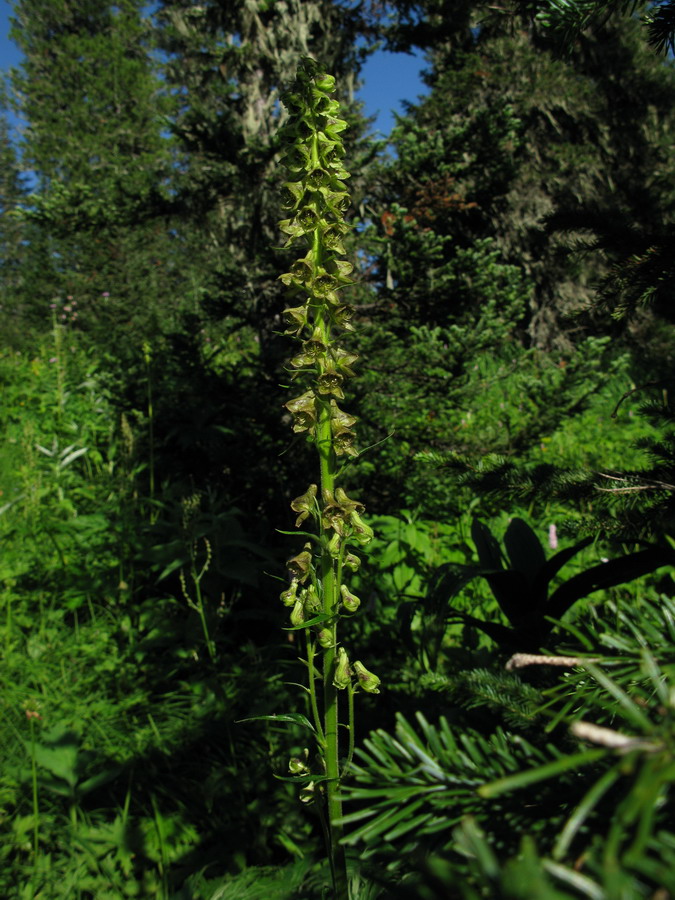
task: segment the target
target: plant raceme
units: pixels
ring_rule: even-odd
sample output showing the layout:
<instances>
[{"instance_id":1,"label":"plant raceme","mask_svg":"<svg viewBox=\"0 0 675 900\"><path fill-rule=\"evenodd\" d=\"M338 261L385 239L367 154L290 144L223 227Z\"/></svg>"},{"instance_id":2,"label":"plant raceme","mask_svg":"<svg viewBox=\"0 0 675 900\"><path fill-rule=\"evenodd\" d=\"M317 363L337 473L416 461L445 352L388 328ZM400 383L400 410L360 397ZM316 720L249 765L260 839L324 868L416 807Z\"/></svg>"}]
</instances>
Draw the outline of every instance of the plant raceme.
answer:
<instances>
[{"instance_id":1,"label":"plant raceme","mask_svg":"<svg viewBox=\"0 0 675 900\"><path fill-rule=\"evenodd\" d=\"M361 559L351 551L368 545L374 534L362 517L365 507L336 484L344 462L358 455L353 428L357 419L339 407L357 355L340 345L337 335L353 331L353 308L341 298L341 290L352 283L352 266L345 258L344 238L350 229L343 219L350 200L343 181L350 176L343 166L344 148L341 135L347 123L339 117L339 103L330 96L335 90L335 78L324 73L312 58L301 61L295 83L282 99L291 116L281 133L287 147L283 160L290 177L284 185L284 206L289 215L279 225L288 238L285 247L300 247L302 254L280 278L287 287L288 307L284 312L287 332L299 345L290 362L293 382L301 385L298 395L284 404L293 417L293 432L306 435L318 451L320 479L292 502L296 528L311 520L316 527L302 550L287 563L291 583L280 598L290 610L291 627L306 634L308 691L321 764L315 779L306 764L293 759L290 771L304 780L303 799L313 795L306 788L320 786L323 796L320 805L325 825L336 897L346 896L346 876L339 821L341 814L340 780L351 762L354 741L353 696L357 690L379 694L380 679L358 661L352 662L338 635L339 622L357 612L360 602L345 583L345 575L358 569ZM344 766L338 745L339 697L346 694L349 745ZM321 672L314 661L319 654L322 658Z\"/></svg>"}]
</instances>

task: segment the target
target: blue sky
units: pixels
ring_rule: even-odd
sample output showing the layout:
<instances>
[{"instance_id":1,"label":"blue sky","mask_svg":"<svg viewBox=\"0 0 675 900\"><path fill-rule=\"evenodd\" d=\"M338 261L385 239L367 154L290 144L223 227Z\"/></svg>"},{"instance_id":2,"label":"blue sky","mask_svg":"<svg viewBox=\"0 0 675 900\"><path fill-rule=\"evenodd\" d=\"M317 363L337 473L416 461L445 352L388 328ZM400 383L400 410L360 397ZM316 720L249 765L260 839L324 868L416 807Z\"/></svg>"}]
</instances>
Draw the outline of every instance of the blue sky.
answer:
<instances>
[{"instance_id":1,"label":"blue sky","mask_svg":"<svg viewBox=\"0 0 675 900\"><path fill-rule=\"evenodd\" d=\"M394 124L393 110L402 112L402 100L415 101L425 89L420 78L420 70L425 67L422 57L378 51L366 63L362 72L363 87L357 96L364 101L366 115L377 116L372 128L382 135L387 135ZM20 62L21 56L15 45L8 39L9 19L11 12L11 4L5 0L0 0L0 69L5 70Z\"/></svg>"}]
</instances>

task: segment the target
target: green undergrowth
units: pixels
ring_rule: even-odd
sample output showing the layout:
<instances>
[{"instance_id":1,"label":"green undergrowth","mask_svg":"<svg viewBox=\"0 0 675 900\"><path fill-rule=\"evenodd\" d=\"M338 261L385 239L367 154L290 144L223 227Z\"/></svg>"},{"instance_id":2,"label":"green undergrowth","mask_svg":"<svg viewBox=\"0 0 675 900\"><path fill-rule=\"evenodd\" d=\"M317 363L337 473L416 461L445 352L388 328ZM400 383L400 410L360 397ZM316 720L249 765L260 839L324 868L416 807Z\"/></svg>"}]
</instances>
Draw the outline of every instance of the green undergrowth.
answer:
<instances>
[{"instance_id":1,"label":"green undergrowth","mask_svg":"<svg viewBox=\"0 0 675 900\"><path fill-rule=\"evenodd\" d=\"M284 856L308 825L299 818L288 789L267 772L279 740L271 729L235 726L252 708L269 713L281 692L282 671L247 636L257 612L243 601L255 587L264 554L245 534L237 511L179 484L162 486L162 497L149 502L147 465L136 446L147 441L147 420L117 412L105 390L106 377L84 346L72 338L55 348L53 332L36 354L5 353L0 360L3 389L0 527L0 641L3 690L0 735L0 893L9 898L210 897L210 878Z\"/></svg>"}]
</instances>

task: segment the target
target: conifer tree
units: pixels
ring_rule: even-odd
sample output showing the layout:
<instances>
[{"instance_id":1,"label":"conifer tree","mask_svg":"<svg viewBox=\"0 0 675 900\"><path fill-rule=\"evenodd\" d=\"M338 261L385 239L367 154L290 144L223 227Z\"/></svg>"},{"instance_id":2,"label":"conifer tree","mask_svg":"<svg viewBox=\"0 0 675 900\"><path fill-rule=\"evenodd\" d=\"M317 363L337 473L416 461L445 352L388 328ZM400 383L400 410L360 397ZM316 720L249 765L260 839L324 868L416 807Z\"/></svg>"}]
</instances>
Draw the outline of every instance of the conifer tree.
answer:
<instances>
[{"instance_id":1,"label":"conifer tree","mask_svg":"<svg viewBox=\"0 0 675 900\"><path fill-rule=\"evenodd\" d=\"M490 452L523 456L565 418L578 412L612 371L607 338L624 334L624 346L630 346L631 334L607 318L579 318L617 256L574 255L569 252L590 235L580 222L589 207L610 229L627 220L647 235L666 216L675 182L667 174L667 146L672 142L675 89L671 68L645 48L633 22L617 18L576 47L572 57L561 59L528 21L488 15L480 6L464 5L450 17L448 3L397 4L400 14L390 33L390 43L400 49L415 41L426 46L430 67L425 75L431 93L409 108L392 135L398 159L383 171L370 198L377 234L372 253L378 263L378 300L371 314L371 359L382 348L379 376L392 405L385 416L361 410L375 440L396 429L404 453L375 450L372 477L383 471L402 480L394 492L406 491L418 472L411 458L418 450L443 450L484 456ZM489 396L504 403L492 405L492 421L475 419ZM569 234L559 229L564 217L575 217ZM509 410L510 398L517 398L518 409Z\"/></svg>"},{"instance_id":2,"label":"conifer tree","mask_svg":"<svg viewBox=\"0 0 675 900\"><path fill-rule=\"evenodd\" d=\"M6 336L13 335L19 330L14 324L21 311L22 284L24 277L22 266L25 256L23 244L23 230L16 214L21 202L26 194L26 189L19 170L15 152L10 137L7 119L3 115L0 119L0 320L4 323Z\"/></svg>"},{"instance_id":3,"label":"conifer tree","mask_svg":"<svg viewBox=\"0 0 675 900\"><path fill-rule=\"evenodd\" d=\"M43 305L55 297L70 295L78 300L83 326L109 335L111 328L133 337L135 327L146 332L153 307L168 293L166 283L160 284L161 259L167 257L167 229L153 221L164 202L162 187L171 168L167 141L162 135L162 107L149 50L148 27L142 16L142 3L131 0L118 4L103 4L89 0L53 4L44 0L21 0L15 4L12 36L25 55L21 66L11 74L15 109L27 123L19 143L22 168L33 171L36 183L27 218L36 223L49 246L49 286L36 293L35 302Z\"/></svg>"}]
</instances>

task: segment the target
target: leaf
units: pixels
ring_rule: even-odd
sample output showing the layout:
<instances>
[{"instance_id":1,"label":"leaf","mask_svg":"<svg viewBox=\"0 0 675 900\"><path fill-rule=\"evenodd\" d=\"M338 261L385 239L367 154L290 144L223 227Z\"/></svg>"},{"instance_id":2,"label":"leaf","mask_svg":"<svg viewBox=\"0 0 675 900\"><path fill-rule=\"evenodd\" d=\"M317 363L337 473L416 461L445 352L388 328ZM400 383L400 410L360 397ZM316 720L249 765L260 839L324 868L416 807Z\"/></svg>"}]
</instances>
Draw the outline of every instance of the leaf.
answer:
<instances>
[{"instance_id":1,"label":"leaf","mask_svg":"<svg viewBox=\"0 0 675 900\"><path fill-rule=\"evenodd\" d=\"M66 782L73 790L78 783L78 760L80 748L80 738L75 732L66 730L62 731L58 729L44 736L41 742L36 742L34 749L36 763L56 777ZM30 742L25 741L28 753L32 752Z\"/></svg>"},{"instance_id":2,"label":"leaf","mask_svg":"<svg viewBox=\"0 0 675 900\"><path fill-rule=\"evenodd\" d=\"M551 596L546 605L546 614L558 619L578 600L598 590L616 586L650 573L663 566L675 564L675 552L669 548L654 545L643 550L595 566L571 578L557 589Z\"/></svg>"},{"instance_id":3,"label":"leaf","mask_svg":"<svg viewBox=\"0 0 675 900\"><path fill-rule=\"evenodd\" d=\"M564 857L572 841L590 813L600 800L621 776L621 766L614 766L608 770L598 779L584 796L566 823L556 842L553 851L553 857L558 860Z\"/></svg>"},{"instance_id":4,"label":"leaf","mask_svg":"<svg viewBox=\"0 0 675 900\"><path fill-rule=\"evenodd\" d=\"M560 551L548 559L540 569L535 578L533 585L533 592L538 595L542 595L542 602L546 600L549 585L552 580L558 573L562 567L582 549L592 543L593 537L588 537L570 547Z\"/></svg>"},{"instance_id":5,"label":"leaf","mask_svg":"<svg viewBox=\"0 0 675 900\"><path fill-rule=\"evenodd\" d=\"M591 662L586 662L585 667L595 680L610 694L614 697L623 709L625 717L646 735L654 734L654 726L648 717L637 704L615 681L610 678L599 668Z\"/></svg>"},{"instance_id":6,"label":"leaf","mask_svg":"<svg viewBox=\"0 0 675 900\"><path fill-rule=\"evenodd\" d=\"M189 559L178 556L173 559L162 571L156 580L159 582L166 578L176 570L188 564L189 563Z\"/></svg>"},{"instance_id":7,"label":"leaf","mask_svg":"<svg viewBox=\"0 0 675 900\"><path fill-rule=\"evenodd\" d=\"M512 569L526 575L530 586L534 583L536 575L546 562L546 557L541 544L532 528L521 518L516 517L509 523L504 536L504 544Z\"/></svg>"},{"instance_id":8,"label":"leaf","mask_svg":"<svg viewBox=\"0 0 675 900\"><path fill-rule=\"evenodd\" d=\"M258 716L235 720L237 724L260 721L269 721L281 723L289 723L302 726L316 735L316 730L309 720L304 715L297 713L279 714Z\"/></svg>"},{"instance_id":9,"label":"leaf","mask_svg":"<svg viewBox=\"0 0 675 900\"><path fill-rule=\"evenodd\" d=\"M608 751L604 749L591 749L578 753L564 756L559 759L541 766L499 779L491 783L485 784L478 788L478 793L482 798L491 799L501 795L557 776L571 769L576 769L582 766L587 765L607 755Z\"/></svg>"},{"instance_id":10,"label":"leaf","mask_svg":"<svg viewBox=\"0 0 675 900\"><path fill-rule=\"evenodd\" d=\"M59 468L65 468L77 459L87 452L88 448L84 447L70 453L63 458L59 462Z\"/></svg>"},{"instance_id":11,"label":"leaf","mask_svg":"<svg viewBox=\"0 0 675 900\"><path fill-rule=\"evenodd\" d=\"M317 784L329 781L332 779L326 775L309 774L303 775L294 775L284 776L274 773L274 778L280 781L296 784L300 786L310 784Z\"/></svg>"},{"instance_id":12,"label":"leaf","mask_svg":"<svg viewBox=\"0 0 675 900\"><path fill-rule=\"evenodd\" d=\"M118 775L124 771L124 766L112 766L102 770L95 775L81 782L78 786L78 794L85 795L91 792L115 779Z\"/></svg>"},{"instance_id":13,"label":"leaf","mask_svg":"<svg viewBox=\"0 0 675 900\"><path fill-rule=\"evenodd\" d=\"M525 623L528 617L538 612L527 576L520 572L512 570L506 570L485 576L488 583L499 605L511 624L517 627Z\"/></svg>"},{"instance_id":14,"label":"leaf","mask_svg":"<svg viewBox=\"0 0 675 900\"><path fill-rule=\"evenodd\" d=\"M323 613L317 615L297 626L288 626L283 628L283 630L294 631L303 630L315 625L321 624L334 618L333 616Z\"/></svg>"},{"instance_id":15,"label":"leaf","mask_svg":"<svg viewBox=\"0 0 675 900\"><path fill-rule=\"evenodd\" d=\"M489 569L499 570L503 568L502 554L498 543L490 531L488 527L475 518L472 523L471 534L474 543L482 566Z\"/></svg>"}]
</instances>

